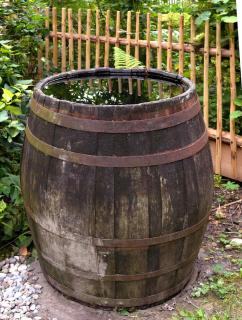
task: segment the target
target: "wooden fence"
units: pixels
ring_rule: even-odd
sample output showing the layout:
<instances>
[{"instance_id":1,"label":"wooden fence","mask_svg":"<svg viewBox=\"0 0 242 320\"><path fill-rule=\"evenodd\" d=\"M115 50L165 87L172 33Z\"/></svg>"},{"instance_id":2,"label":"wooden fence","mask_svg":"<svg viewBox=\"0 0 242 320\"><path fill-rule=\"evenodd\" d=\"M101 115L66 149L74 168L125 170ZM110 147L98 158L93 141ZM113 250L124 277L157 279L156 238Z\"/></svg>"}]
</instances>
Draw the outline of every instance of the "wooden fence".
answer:
<instances>
[{"instance_id":1,"label":"wooden fence","mask_svg":"<svg viewBox=\"0 0 242 320\"><path fill-rule=\"evenodd\" d=\"M221 22L212 23L208 20L204 24L204 38L201 45L196 44L196 29L195 18L191 17L189 22L184 23L184 15L179 15L176 22L168 15L159 14L154 18L148 13L144 18L142 14L142 24L140 12L128 12L124 18L119 11L111 15L110 10L103 12L88 10L84 13L80 9L74 14L71 9L62 8L62 12L57 12L56 8L45 8L45 27L50 31L38 51L38 72L40 79L44 75L56 72L69 70L104 66L108 67L112 62L112 54L111 47L114 46L123 48L138 59L144 56L147 69L153 67L170 71L175 71L182 75L187 76L187 70L192 81L196 82L197 78L203 82L202 103L205 123L208 129L215 173L234 179L242 181L242 137L236 134L236 122L232 119L227 119L230 128L223 132L223 79L226 75L229 80L230 102L226 107L229 113L235 111L234 100L236 96L236 58L234 34L234 24L229 24L229 43L224 49L222 45ZM209 117L211 112L210 103L211 99L209 74L211 67L215 67L213 85L217 88L214 93L216 106L216 128L210 128ZM222 70L223 61L227 61L229 74L224 74ZM210 44L213 37L214 47Z\"/></svg>"}]
</instances>

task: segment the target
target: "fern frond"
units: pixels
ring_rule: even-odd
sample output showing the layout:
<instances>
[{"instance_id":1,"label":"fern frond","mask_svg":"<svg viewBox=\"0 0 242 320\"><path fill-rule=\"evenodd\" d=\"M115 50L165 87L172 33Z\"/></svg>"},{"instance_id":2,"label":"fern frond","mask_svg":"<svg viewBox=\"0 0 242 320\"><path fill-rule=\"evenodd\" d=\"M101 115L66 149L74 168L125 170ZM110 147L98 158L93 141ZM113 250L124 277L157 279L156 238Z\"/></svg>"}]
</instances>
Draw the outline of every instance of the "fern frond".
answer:
<instances>
[{"instance_id":1,"label":"fern frond","mask_svg":"<svg viewBox=\"0 0 242 320\"><path fill-rule=\"evenodd\" d=\"M114 56L115 68L118 69L125 69L140 68L144 68L144 67L141 62L134 57L128 54L124 51L121 49L117 47L114 47Z\"/></svg>"}]
</instances>

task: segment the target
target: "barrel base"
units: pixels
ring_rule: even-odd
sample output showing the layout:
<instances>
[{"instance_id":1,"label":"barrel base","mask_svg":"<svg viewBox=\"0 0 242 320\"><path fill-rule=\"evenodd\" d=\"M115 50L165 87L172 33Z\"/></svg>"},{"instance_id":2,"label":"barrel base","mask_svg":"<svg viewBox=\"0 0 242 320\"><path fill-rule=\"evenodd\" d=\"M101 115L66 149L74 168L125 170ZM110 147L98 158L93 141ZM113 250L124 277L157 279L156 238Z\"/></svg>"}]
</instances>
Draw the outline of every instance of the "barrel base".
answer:
<instances>
[{"instance_id":1,"label":"barrel base","mask_svg":"<svg viewBox=\"0 0 242 320\"><path fill-rule=\"evenodd\" d=\"M137 307L146 306L157 303L161 303L167 300L180 292L190 281L194 276L194 272L196 275L196 270L193 270L183 281L179 283L174 287L168 289L157 294L141 298L121 299L117 299L98 297L79 292L77 293L70 288L58 282L49 275L42 269L45 277L49 284L66 296L75 300L81 303L103 307L112 307L110 308L119 307Z\"/></svg>"}]
</instances>

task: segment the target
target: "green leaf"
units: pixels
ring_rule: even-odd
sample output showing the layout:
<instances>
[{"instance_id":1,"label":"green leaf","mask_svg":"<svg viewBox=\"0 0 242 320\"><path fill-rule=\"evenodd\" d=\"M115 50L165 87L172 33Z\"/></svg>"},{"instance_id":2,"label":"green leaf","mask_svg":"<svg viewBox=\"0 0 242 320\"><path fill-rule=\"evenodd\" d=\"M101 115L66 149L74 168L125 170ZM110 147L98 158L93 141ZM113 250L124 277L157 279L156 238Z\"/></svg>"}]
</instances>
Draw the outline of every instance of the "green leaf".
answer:
<instances>
[{"instance_id":1,"label":"green leaf","mask_svg":"<svg viewBox=\"0 0 242 320\"><path fill-rule=\"evenodd\" d=\"M236 23L237 21L237 17L235 16L226 16L222 18L222 21L226 23Z\"/></svg>"},{"instance_id":2,"label":"green leaf","mask_svg":"<svg viewBox=\"0 0 242 320\"><path fill-rule=\"evenodd\" d=\"M0 112L0 123L5 121L8 120L8 112L5 110L4 110Z\"/></svg>"},{"instance_id":3,"label":"green leaf","mask_svg":"<svg viewBox=\"0 0 242 320\"><path fill-rule=\"evenodd\" d=\"M19 80L15 83L18 84L24 85L28 85L32 84L33 80L29 79L27 80Z\"/></svg>"},{"instance_id":4,"label":"green leaf","mask_svg":"<svg viewBox=\"0 0 242 320\"><path fill-rule=\"evenodd\" d=\"M231 112L230 114L230 118L233 119L237 119L241 117L242 117L242 111L236 110L238 111Z\"/></svg>"},{"instance_id":5,"label":"green leaf","mask_svg":"<svg viewBox=\"0 0 242 320\"><path fill-rule=\"evenodd\" d=\"M114 47L114 52L115 68L118 69L125 69L138 68L142 68L144 67L141 62L132 56L128 54L121 49L117 47Z\"/></svg>"},{"instance_id":6,"label":"green leaf","mask_svg":"<svg viewBox=\"0 0 242 320\"><path fill-rule=\"evenodd\" d=\"M3 92L2 96L3 98L6 102L10 102L12 99L14 95L11 91L5 88L3 88Z\"/></svg>"},{"instance_id":7,"label":"green leaf","mask_svg":"<svg viewBox=\"0 0 242 320\"><path fill-rule=\"evenodd\" d=\"M205 11L199 15L196 19L196 21L195 21L197 25L201 25L203 22L209 20L210 16L211 16L211 12L209 11Z\"/></svg>"},{"instance_id":8,"label":"green leaf","mask_svg":"<svg viewBox=\"0 0 242 320\"><path fill-rule=\"evenodd\" d=\"M242 99L239 97L238 97L234 99L234 104L237 106L242 106Z\"/></svg>"},{"instance_id":9,"label":"green leaf","mask_svg":"<svg viewBox=\"0 0 242 320\"><path fill-rule=\"evenodd\" d=\"M13 114L15 115L19 115L23 113L22 112L20 108L18 107L11 106L7 106L6 109L7 110Z\"/></svg>"},{"instance_id":10,"label":"green leaf","mask_svg":"<svg viewBox=\"0 0 242 320\"><path fill-rule=\"evenodd\" d=\"M3 201L5 200L1 200L0 203L0 213L4 211L5 210L7 206L5 202Z\"/></svg>"}]
</instances>

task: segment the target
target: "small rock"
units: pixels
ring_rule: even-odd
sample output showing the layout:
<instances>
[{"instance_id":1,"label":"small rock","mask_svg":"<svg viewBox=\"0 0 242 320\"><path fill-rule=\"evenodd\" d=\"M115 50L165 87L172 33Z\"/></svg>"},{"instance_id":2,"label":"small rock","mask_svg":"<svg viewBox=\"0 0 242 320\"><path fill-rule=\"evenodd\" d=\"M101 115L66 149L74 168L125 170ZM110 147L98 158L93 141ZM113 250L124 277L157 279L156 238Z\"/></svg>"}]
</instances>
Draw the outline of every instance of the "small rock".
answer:
<instances>
[{"instance_id":1,"label":"small rock","mask_svg":"<svg viewBox=\"0 0 242 320\"><path fill-rule=\"evenodd\" d=\"M30 306L30 310L33 311L37 308L36 307L35 304L31 304Z\"/></svg>"},{"instance_id":2,"label":"small rock","mask_svg":"<svg viewBox=\"0 0 242 320\"><path fill-rule=\"evenodd\" d=\"M233 238L232 240L231 238L230 245L233 247L241 247L242 245L242 239L238 238Z\"/></svg>"},{"instance_id":3,"label":"small rock","mask_svg":"<svg viewBox=\"0 0 242 320\"><path fill-rule=\"evenodd\" d=\"M6 274L4 273L0 273L0 281L2 281L6 278Z\"/></svg>"},{"instance_id":4,"label":"small rock","mask_svg":"<svg viewBox=\"0 0 242 320\"><path fill-rule=\"evenodd\" d=\"M23 271L27 270L27 265L22 264L22 266L21 264L18 268L18 271L22 272Z\"/></svg>"}]
</instances>

